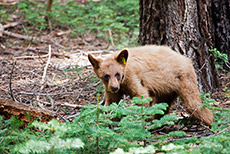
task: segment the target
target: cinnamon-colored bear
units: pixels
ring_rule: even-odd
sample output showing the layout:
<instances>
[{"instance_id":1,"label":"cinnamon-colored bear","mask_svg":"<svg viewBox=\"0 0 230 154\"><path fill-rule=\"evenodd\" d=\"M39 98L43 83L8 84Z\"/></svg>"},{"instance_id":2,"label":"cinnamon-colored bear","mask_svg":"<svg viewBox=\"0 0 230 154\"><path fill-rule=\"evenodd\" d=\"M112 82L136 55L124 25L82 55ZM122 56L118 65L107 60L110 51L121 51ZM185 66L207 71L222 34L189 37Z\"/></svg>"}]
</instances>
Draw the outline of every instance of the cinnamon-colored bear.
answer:
<instances>
[{"instance_id":1,"label":"cinnamon-colored bear","mask_svg":"<svg viewBox=\"0 0 230 154\"><path fill-rule=\"evenodd\" d=\"M197 77L191 61L186 57L165 46L148 45L135 48L125 49L115 53L104 59L96 58L89 53L88 57L97 76L101 79L104 84L105 90L105 105L109 105L113 102L118 102L124 94L129 95L132 97L151 97L153 100L150 105L161 102L165 102L169 104L169 107L179 95L183 101L185 106L191 115L210 126L213 120L213 115L211 111L200 104L202 103L197 86Z\"/></svg>"}]
</instances>

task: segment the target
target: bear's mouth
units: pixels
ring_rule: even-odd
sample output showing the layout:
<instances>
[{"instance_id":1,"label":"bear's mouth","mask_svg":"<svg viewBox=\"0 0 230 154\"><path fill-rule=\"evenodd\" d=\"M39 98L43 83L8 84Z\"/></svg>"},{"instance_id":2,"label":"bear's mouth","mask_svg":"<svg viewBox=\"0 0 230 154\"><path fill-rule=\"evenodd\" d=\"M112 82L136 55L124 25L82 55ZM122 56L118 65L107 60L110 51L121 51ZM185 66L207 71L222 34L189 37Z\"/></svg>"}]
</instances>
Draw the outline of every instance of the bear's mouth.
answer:
<instances>
[{"instance_id":1,"label":"bear's mouth","mask_svg":"<svg viewBox=\"0 0 230 154\"><path fill-rule=\"evenodd\" d=\"M114 94L118 93L119 89L120 88L116 89L117 90L113 89L114 90L110 89L106 91L112 94Z\"/></svg>"}]
</instances>

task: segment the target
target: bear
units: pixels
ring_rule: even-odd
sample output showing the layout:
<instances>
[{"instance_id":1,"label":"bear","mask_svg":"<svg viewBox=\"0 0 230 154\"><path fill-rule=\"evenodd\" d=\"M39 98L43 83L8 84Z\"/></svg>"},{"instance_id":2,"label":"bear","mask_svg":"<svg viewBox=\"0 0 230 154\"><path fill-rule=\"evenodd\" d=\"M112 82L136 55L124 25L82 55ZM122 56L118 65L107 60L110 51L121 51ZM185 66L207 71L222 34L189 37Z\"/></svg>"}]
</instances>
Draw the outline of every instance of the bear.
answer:
<instances>
[{"instance_id":1,"label":"bear","mask_svg":"<svg viewBox=\"0 0 230 154\"><path fill-rule=\"evenodd\" d=\"M101 58L97 58L90 54L88 54L88 58L93 67L93 69L97 77L101 79L104 85L105 93L105 105L108 106L114 102L118 103L124 94L133 97L151 97L153 101L148 104L150 106L156 103L164 102L171 106L175 102L178 95L182 100L186 109L191 115L205 124L210 126L213 121L213 113L207 108L202 106L200 95L197 84L197 77L191 60L185 56L178 53L167 46L149 45L131 48L126 48L120 51L114 53L103 59Z\"/></svg>"}]
</instances>

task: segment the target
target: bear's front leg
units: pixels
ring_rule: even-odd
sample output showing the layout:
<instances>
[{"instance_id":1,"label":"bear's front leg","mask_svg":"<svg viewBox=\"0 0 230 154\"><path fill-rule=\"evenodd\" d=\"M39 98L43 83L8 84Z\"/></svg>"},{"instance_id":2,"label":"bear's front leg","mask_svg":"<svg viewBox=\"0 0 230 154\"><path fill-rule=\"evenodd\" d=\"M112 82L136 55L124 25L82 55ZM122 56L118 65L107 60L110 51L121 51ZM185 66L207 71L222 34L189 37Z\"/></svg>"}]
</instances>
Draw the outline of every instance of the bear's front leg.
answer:
<instances>
[{"instance_id":1,"label":"bear's front leg","mask_svg":"<svg viewBox=\"0 0 230 154\"><path fill-rule=\"evenodd\" d=\"M154 103L155 105L156 99L154 96L150 96L149 93L149 89L142 84L140 79L135 76L134 76L132 81L134 81L129 83L131 84L127 85L128 87L129 95L132 97L136 97L143 98L141 97L145 98L150 97L152 98L152 101L148 103L145 103L144 105L145 107L149 107L153 105Z\"/></svg>"},{"instance_id":2,"label":"bear's front leg","mask_svg":"<svg viewBox=\"0 0 230 154\"><path fill-rule=\"evenodd\" d=\"M108 106L112 103L118 103L121 99L123 95L124 94L120 92L116 93L111 93L106 91L105 94L105 106Z\"/></svg>"}]
</instances>

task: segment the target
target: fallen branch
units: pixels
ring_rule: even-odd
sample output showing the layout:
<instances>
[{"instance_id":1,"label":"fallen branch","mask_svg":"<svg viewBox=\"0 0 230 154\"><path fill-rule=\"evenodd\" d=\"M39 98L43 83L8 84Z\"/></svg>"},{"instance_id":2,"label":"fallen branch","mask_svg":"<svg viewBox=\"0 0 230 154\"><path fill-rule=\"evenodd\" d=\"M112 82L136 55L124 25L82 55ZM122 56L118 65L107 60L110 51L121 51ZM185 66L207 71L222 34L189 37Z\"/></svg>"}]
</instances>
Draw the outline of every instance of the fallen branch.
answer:
<instances>
[{"instance_id":1,"label":"fallen branch","mask_svg":"<svg viewBox=\"0 0 230 154\"><path fill-rule=\"evenodd\" d=\"M0 37L4 36L3 35L3 34L17 38L26 40L31 41L37 41L43 43L47 42L39 38L35 37L27 36L11 32L5 30L6 28L13 27L21 23L19 22L13 22L5 25L0 24Z\"/></svg>"},{"instance_id":2,"label":"fallen branch","mask_svg":"<svg viewBox=\"0 0 230 154\"><path fill-rule=\"evenodd\" d=\"M84 105L79 105L66 103L62 103L64 104L61 104L61 106L66 106L74 108L82 108L83 106Z\"/></svg>"},{"instance_id":3,"label":"fallen branch","mask_svg":"<svg viewBox=\"0 0 230 154\"><path fill-rule=\"evenodd\" d=\"M43 96L51 96L60 95L71 94L71 95L75 93L73 92L68 92L54 93L44 93L30 92L22 91L16 94L19 95L34 95L38 96L36 95Z\"/></svg>"},{"instance_id":4,"label":"fallen branch","mask_svg":"<svg viewBox=\"0 0 230 154\"><path fill-rule=\"evenodd\" d=\"M75 117L80 115L80 112L77 113L73 115L70 115L65 118L67 120L74 118L75 118Z\"/></svg>"},{"instance_id":5,"label":"fallen branch","mask_svg":"<svg viewBox=\"0 0 230 154\"><path fill-rule=\"evenodd\" d=\"M45 122L46 122L52 119L57 117L56 113L45 110L42 110L42 109L30 106L22 105L24 104L16 103L16 102L9 99L0 99L0 115L4 115L6 118L10 118L11 116L15 116L21 120L26 121L30 121L37 118L41 117L42 121Z\"/></svg>"},{"instance_id":6,"label":"fallen branch","mask_svg":"<svg viewBox=\"0 0 230 154\"><path fill-rule=\"evenodd\" d=\"M86 54L84 55L91 54L110 54L115 52L113 51L102 50L96 51L87 51L79 50L78 48L77 52L80 52L77 54Z\"/></svg>"},{"instance_id":7,"label":"fallen branch","mask_svg":"<svg viewBox=\"0 0 230 154\"><path fill-rule=\"evenodd\" d=\"M25 49L24 47L13 47L11 48L22 50L35 52L35 53L39 56L25 56L15 57L15 59L31 59L40 58L44 58L48 56L47 49L43 47L29 47ZM67 57L65 58L69 58L71 57L63 52L55 52L55 48L54 50L53 48L51 56L54 57L54 56L60 58L62 58ZM40 56L37 54L43 54Z\"/></svg>"},{"instance_id":8,"label":"fallen branch","mask_svg":"<svg viewBox=\"0 0 230 154\"><path fill-rule=\"evenodd\" d=\"M21 39L22 39L30 41L35 41L36 42L37 41L42 43L46 43L46 41L39 38L30 36L25 36L20 34L12 33L14 32L5 31L4 29L3 34L14 37Z\"/></svg>"},{"instance_id":9,"label":"fallen branch","mask_svg":"<svg viewBox=\"0 0 230 154\"><path fill-rule=\"evenodd\" d=\"M32 59L41 58L45 58L49 55L47 54L48 55L36 56L26 56L16 57L14 58L15 60L20 59Z\"/></svg>"},{"instance_id":10,"label":"fallen branch","mask_svg":"<svg viewBox=\"0 0 230 154\"><path fill-rule=\"evenodd\" d=\"M11 27L14 27L19 24L21 23L19 22L13 22L9 23L3 26L3 30L4 29Z\"/></svg>"},{"instance_id":11,"label":"fallen branch","mask_svg":"<svg viewBox=\"0 0 230 154\"><path fill-rule=\"evenodd\" d=\"M230 105L230 101L225 101L227 102L222 103L222 105Z\"/></svg>"}]
</instances>

